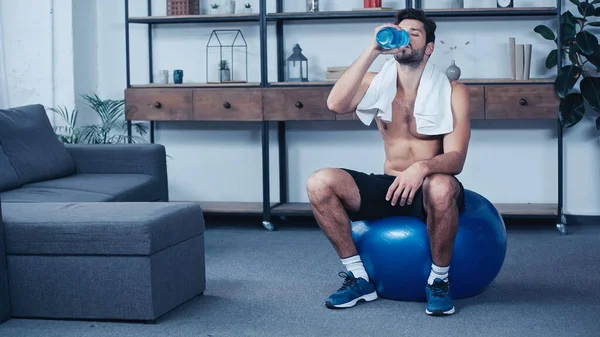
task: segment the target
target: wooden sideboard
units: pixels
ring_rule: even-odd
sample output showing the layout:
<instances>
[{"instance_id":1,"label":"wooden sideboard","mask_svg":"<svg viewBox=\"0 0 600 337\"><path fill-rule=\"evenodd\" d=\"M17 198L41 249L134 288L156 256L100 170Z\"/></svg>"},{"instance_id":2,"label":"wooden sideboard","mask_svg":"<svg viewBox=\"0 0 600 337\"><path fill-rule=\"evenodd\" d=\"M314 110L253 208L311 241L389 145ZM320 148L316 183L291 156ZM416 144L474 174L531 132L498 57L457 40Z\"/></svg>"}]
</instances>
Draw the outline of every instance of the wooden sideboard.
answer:
<instances>
[{"instance_id":1,"label":"wooden sideboard","mask_svg":"<svg viewBox=\"0 0 600 337\"><path fill-rule=\"evenodd\" d=\"M264 88L258 87L206 87L189 85L183 86L133 86L125 90L126 116L127 120L148 121L263 121L340 120L356 119L355 114L336 114L327 108L326 101L333 84L329 82L309 82L301 84L277 83ZM472 119L557 119L559 100L554 91L552 80L503 81L499 80L464 80L470 91Z\"/></svg>"},{"instance_id":2,"label":"wooden sideboard","mask_svg":"<svg viewBox=\"0 0 600 337\"><path fill-rule=\"evenodd\" d=\"M332 82L309 82L307 83L272 83L265 87L250 83L218 86L198 84L168 85L149 85L133 86L125 90L126 119L133 121L206 121L243 122L272 121L276 122L295 121L328 121L357 119L355 114L335 114L327 108L326 101L333 84ZM556 120L560 101L554 92L553 79L519 80L461 80L470 89L471 109L471 118L475 120ZM516 216L555 217L558 213L557 203L516 204L512 203L494 204L503 216ZM262 214L264 206L262 202L200 202L205 214ZM312 215L309 203L288 202L278 203L270 202L270 212L271 216Z\"/></svg>"}]
</instances>

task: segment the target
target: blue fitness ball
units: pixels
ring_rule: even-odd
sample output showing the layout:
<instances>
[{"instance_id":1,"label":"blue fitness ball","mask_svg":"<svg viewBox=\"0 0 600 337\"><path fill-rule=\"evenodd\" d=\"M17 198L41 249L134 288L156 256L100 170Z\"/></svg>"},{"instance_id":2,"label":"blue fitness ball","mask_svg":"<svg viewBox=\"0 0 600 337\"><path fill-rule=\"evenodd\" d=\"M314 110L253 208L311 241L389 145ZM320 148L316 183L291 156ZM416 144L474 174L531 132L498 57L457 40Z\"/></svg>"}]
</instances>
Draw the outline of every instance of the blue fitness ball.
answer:
<instances>
[{"instance_id":1,"label":"blue fitness ball","mask_svg":"<svg viewBox=\"0 0 600 337\"><path fill-rule=\"evenodd\" d=\"M419 219L412 217L389 217L373 221L360 221L352 222L352 232L353 238L366 270L380 297L400 301L426 301L425 287L432 265L429 237L426 224ZM465 207L459 216L459 223L452 256L449 274L451 295L453 299L463 299L482 293L492 282L500 271L506 255L507 243L505 224L497 209L485 197L465 189Z\"/></svg>"}]
</instances>

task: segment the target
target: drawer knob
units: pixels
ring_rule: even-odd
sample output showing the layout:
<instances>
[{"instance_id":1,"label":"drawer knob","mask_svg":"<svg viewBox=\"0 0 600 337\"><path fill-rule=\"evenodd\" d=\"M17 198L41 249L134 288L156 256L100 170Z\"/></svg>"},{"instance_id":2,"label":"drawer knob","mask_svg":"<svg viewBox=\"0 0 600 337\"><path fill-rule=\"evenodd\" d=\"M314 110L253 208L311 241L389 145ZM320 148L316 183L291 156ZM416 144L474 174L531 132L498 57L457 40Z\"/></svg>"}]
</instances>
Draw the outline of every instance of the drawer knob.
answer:
<instances>
[{"instance_id":1,"label":"drawer knob","mask_svg":"<svg viewBox=\"0 0 600 337\"><path fill-rule=\"evenodd\" d=\"M223 105L223 106L225 109L229 109L231 106L232 105L228 102L225 102Z\"/></svg>"},{"instance_id":2,"label":"drawer knob","mask_svg":"<svg viewBox=\"0 0 600 337\"><path fill-rule=\"evenodd\" d=\"M520 99L519 102L520 105L525 106L528 104L527 100L525 99Z\"/></svg>"},{"instance_id":3,"label":"drawer knob","mask_svg":"<svg viewBox=\"0 0 600 337\"><path fill-rule=\"evenodd\" d=\"M298 108L303 108L303 106L302 102L298 101L295 103L295 106Z\"/></svg>"},{"instance_id":4,"label":"drawer knob","mask_svg":"<svg viewBox=\"0 0 600 337\"><path fill-rule=\"evenodd\" d=\"M161 106L162 106L160 102L155 102L154 105L155 108L161 108Z\"/></svg>"}]
</instances>

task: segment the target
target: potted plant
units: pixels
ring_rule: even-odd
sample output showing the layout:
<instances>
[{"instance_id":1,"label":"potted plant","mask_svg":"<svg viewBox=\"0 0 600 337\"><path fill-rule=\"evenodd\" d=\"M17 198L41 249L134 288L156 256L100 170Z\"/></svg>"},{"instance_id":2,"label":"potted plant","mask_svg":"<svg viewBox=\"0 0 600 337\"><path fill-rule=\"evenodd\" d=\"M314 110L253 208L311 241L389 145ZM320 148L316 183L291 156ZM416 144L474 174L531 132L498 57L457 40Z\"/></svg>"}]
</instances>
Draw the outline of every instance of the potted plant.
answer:
<instances>
[{"instance_id":1,"label":"potted plant","mask_svg":"<svg viewBox=\"0 0 600 337\"><path fill-rule=\"evenodd\" d=\"M64 107L50 108L49 110L54 111L66 125L54 126L55 133L62 142L68 144L86 143L89 144L106 144L127 143L129 139L127 133L127 122L124 117L125 113L123 100L102 100L95 94L90 95L82 95L88 106L96 113L100 120L100 124L77 126L78 110L75 109L70 111ZM146 124L138 123L132 123L132 143L147 143L144 137L148 132L149 128Z\"/></svg>"},{"instance_id":2,"label":"potted plant","mask_svg":"<svg viewBox=\"0 0 600 337\"><path fill-rule=\"evenodd\" d=\"M220 66L220 81L223 82L227 82L231 80L231 75L228 62L227 60L221 60L220 63L219 68Z\"/></svg>"},{"instance_id":3,"label":"potted plant","mask_svg":"<svg viewBox=\"0 0 600 337\"><path fill-rule=\"evenodd\" d=\"M209 14L213 15L215 14L219 14L219 4L213 3L210 8L209 10Z\"/></svg>"},{"instance_id":4,"label":"potted plant","mask_svg":"<svg viewBox=\"0 0 600 337\"><path fill-rule=\"evenodd\" d=\"M244 6L244 13L247 14L251 14L252 12L252 5L250 3L246 3Z\"/></svg>"},{"instance_id":5,"label":"potted plant","mask_svg":"<svg viewBox=\"0 0 600 337\"><path fill-rule=\"evenodd\" d=\"M569 10L562 14L560 20L560 28L562 44L559 52L558 47L550 51L545 61L546 69L553 69L556 65L559 56L562 63L554 82L555 91L560 99L560 104L558 114L559 121L565 127L572 127L581 121L585 114L587 104L597 115L595 121L596 127L600 132L600 45L597 37L586 29L593 27L600 27L600 21L589 22L589 17L600 16L600 0L568 0L576 6L580 16L576 16ZM558 44L557 36L550 28L544 25L538 25L533 30L547 40L553 41ZM570 63L564 62L567 58Z\"/></svg>"}]
</instances>

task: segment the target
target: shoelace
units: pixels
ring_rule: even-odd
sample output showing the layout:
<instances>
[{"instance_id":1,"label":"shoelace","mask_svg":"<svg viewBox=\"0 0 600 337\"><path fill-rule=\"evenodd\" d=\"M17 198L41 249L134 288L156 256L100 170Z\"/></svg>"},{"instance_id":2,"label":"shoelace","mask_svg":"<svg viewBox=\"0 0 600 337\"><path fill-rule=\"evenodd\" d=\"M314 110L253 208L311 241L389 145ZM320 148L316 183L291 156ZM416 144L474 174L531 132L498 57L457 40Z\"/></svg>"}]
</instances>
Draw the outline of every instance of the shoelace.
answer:
<instances>
[{"instance_id":1,"label":"shoelace","mask_svg":"<svg viewBox=\"0 0 600 337\"><path fill-rule=\"evenodd\" d=\"M347 289L348 288L355 288L358 284L357 285L357 280L356 278L349 275L345 272L341 272L337 274L344 279L344 281L342 285L338 291Z\"/></svg>"},{"instance_id":2,"label":"shoelace","mask_svg":"<svg viewBox=\"0 0 600 337\"><path fill-rule=\"evenodd\" d=\"M442 297L447 293L448 289L448 284L445 282L441 281L437 281L428 287L430 288L432 292L432 296L441 297Z\"/></svg>"}]
</instances>

